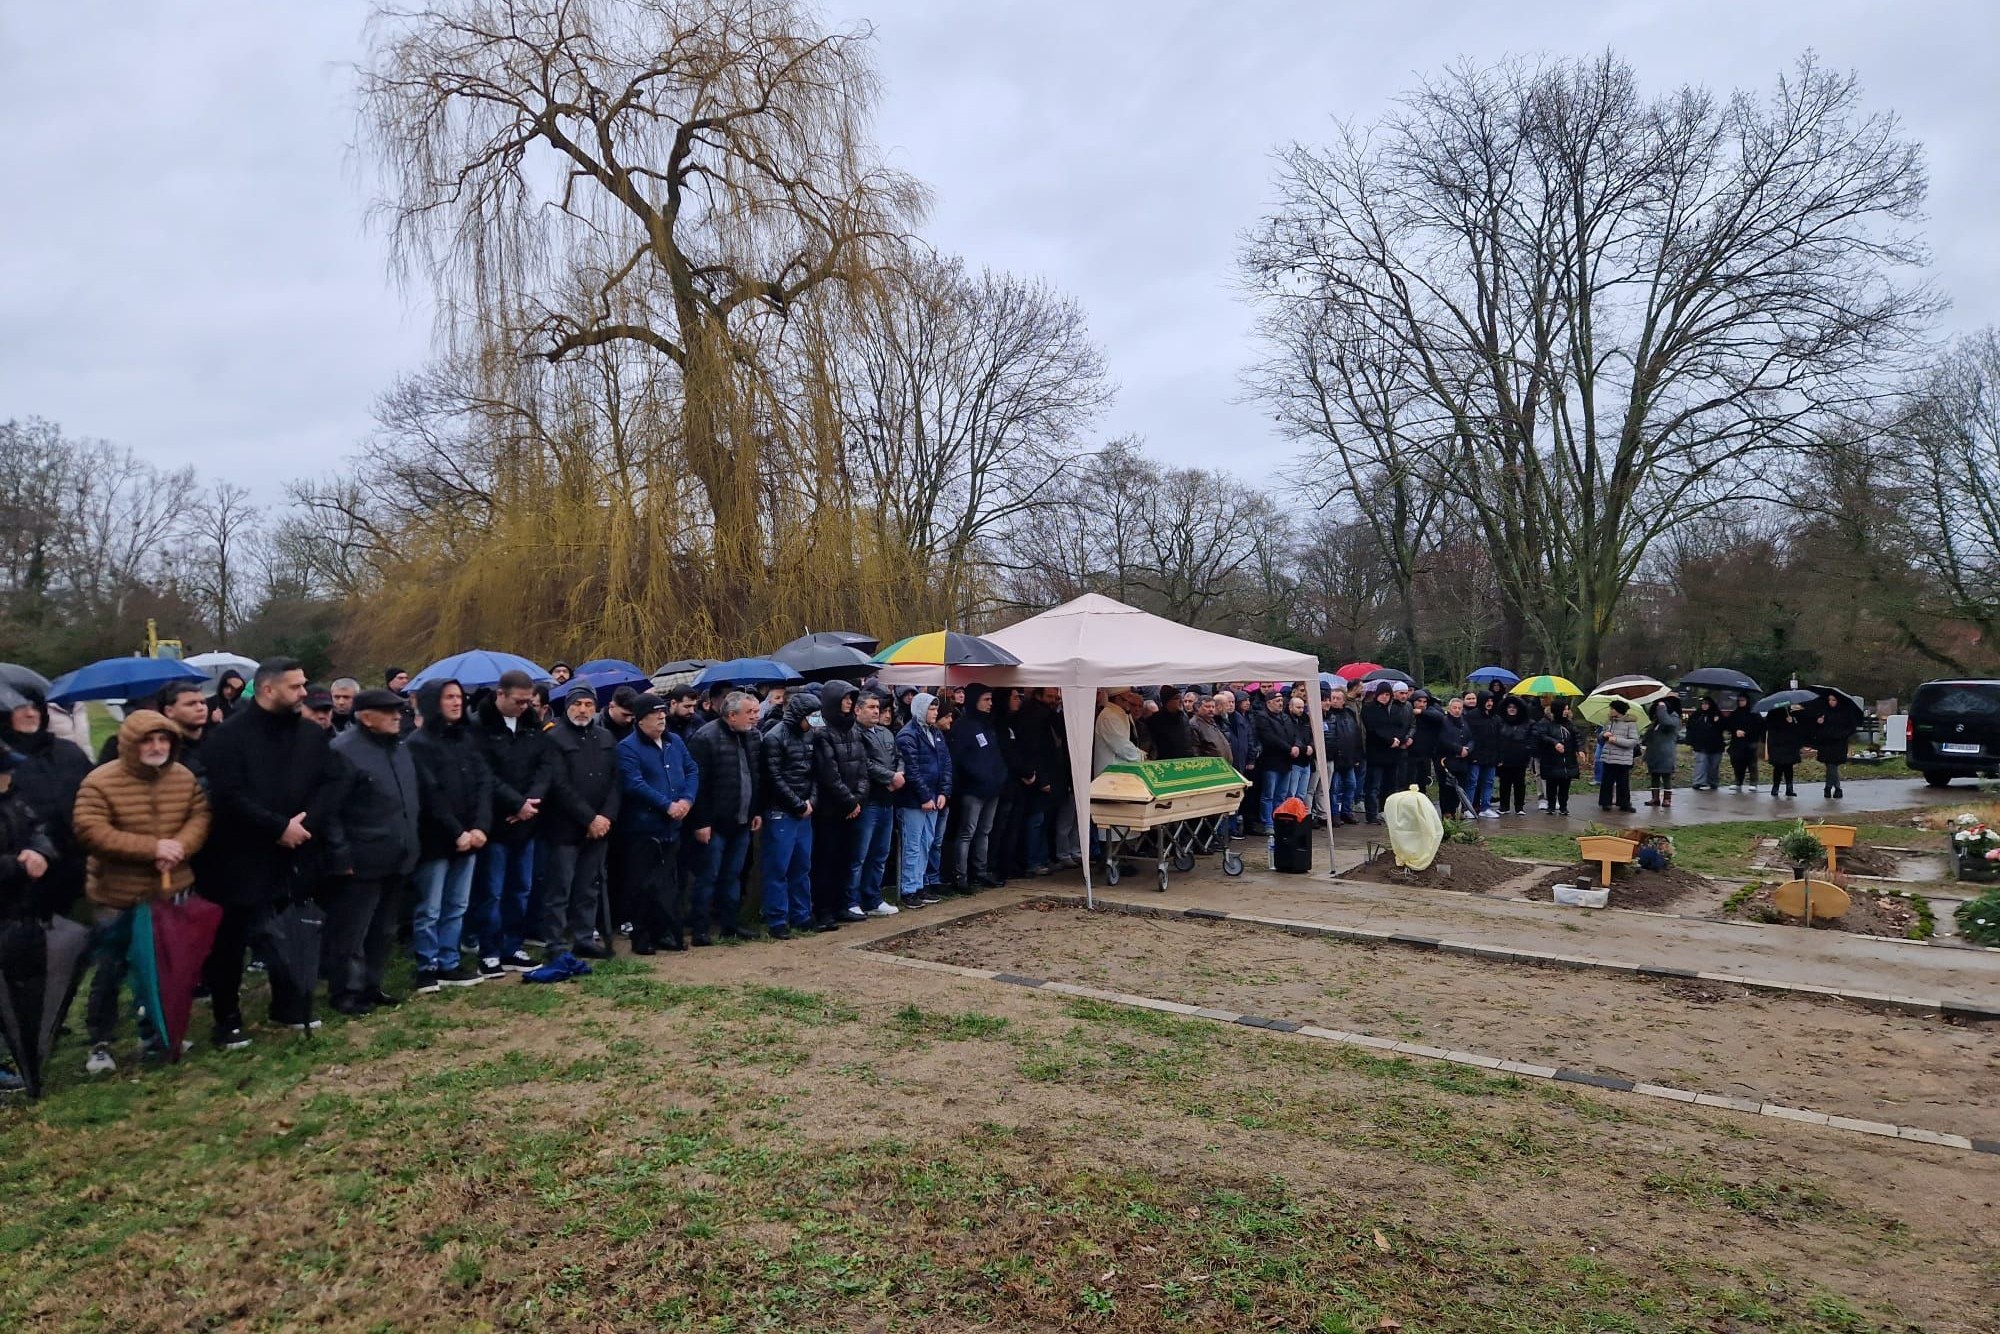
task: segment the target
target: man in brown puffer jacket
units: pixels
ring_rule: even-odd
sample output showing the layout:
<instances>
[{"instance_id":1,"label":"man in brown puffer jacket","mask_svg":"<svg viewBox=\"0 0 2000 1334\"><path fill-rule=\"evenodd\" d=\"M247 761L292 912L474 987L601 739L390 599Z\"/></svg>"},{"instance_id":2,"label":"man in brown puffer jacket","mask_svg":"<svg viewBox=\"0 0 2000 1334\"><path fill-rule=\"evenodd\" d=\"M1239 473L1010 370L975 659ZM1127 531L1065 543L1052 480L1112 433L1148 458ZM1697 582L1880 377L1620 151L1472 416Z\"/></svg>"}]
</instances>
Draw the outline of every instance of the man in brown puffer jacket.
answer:
<instances>
[{"instance_id":1,"label":"man in brown puffer jacket","mask_svg":"<svg viewBox=\"0 0 2000 1334\"><path fill-rule=\"evenodd\" d=\"M119 995L124 979L134 908L147 898L180 894L193 886L192 858L206 840L210 822L209 806L193 773L178 761L183 736L166 716L148 709L130 712L118 730L118 758L95 769L83 780L74 809L73 825L78 842L89 853L85 889L95 915L97 960L86 1015L92 1051L85 1069L94 1075L116 1069L107 1046L117 1026ZM141 1035L148 1043L158 1043L157 1035Z\"/></svg>"}]
</instances>

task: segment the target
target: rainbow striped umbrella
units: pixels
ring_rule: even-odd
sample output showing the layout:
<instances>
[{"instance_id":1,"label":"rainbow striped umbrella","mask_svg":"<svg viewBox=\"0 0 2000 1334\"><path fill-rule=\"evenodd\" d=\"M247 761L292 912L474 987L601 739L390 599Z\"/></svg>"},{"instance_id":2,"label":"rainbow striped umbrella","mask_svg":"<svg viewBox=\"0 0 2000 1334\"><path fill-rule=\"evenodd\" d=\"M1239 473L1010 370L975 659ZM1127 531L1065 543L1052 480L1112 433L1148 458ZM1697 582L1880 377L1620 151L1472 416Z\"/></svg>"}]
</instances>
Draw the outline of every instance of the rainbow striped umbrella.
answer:
<instances>
[{"instance_id":1,"label":"rainbow striped umbrella","mask_svg":"<svg viewBox=\"0 0 2000 1334\"><path fill-rule=\"evenodd\" d=\"M1560 696L1581 697L1583 692L1565 677L1541 674L1526 678L1513 687L1509 694L1528 696Z\"/></svg>"},{"instance_id":2,"label":"rainbow striped umbrella","mask_svg":"<svg viewBox=\"0 0 2000 1334\"><path fill-rule=\"evenodd\" d=\"M937 631L911 636L889 645L874 655L874 662L884 665L913 666L1018 666L1021 662L1016 656L980 637L948 631Z\"/></svg>"}]
</instances>

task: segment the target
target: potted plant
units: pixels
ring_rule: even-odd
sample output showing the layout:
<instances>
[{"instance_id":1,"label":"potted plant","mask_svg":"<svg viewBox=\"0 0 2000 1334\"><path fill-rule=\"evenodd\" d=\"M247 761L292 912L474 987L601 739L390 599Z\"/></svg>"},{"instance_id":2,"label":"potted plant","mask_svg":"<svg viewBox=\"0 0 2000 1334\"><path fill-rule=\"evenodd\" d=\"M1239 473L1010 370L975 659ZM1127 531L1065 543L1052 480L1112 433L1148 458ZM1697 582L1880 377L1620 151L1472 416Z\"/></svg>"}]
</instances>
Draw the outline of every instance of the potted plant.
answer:
<instances>
[{"instance_id":1,"label":"potted plant","mask_svg":"<svg viewBox=\"0 0 2000 1334\"><path fill-rule=\"evenodd\" d=\"M1807 879L1810 872L1826 862L1826 850L1819 840L1801 820L1777 840L1777 850L1786 863L1793 868L1794 878L1803 881Z\"/></svg>"}]
</instances>

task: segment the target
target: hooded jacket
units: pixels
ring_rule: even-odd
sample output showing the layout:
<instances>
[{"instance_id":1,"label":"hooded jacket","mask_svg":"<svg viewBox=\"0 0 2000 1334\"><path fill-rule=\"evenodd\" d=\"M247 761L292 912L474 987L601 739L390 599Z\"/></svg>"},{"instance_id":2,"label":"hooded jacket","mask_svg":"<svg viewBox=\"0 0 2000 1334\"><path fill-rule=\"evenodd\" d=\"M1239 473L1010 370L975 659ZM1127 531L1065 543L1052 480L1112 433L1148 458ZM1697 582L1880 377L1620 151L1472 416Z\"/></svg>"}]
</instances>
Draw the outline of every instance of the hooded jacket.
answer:
<instances>
[{"instance_id":1,"label":"hooded jacket","mask_svg":"<svg viewBox=\"0 0 2000 1334\"><path fill-rule=\"evenodd\" d=\"M868 799L869 785L868 749L864 734L851 709L842 709L842 702L859 697L857 689L845 681L831 681L821 689L820 710L824 725L811 735L818 795L814 815L843 820Z\"/></svg>"},{"instance_id":2,"label":"hooded jacket","mask_svg":"<svg viewBox=\"0 0 2000 1334\"><path fill-rule=\"evenodd\" d=\"M620 832L626 837L674 841L694 810L699 794L699 771L682 739L668 729L656 743L636 727L632 734L616 744L616 755L620 783L624 791ZM683 800L690 802L690 810L678 821L669 814L671 806Z\"/></svg>"},{"instance_id":3,"label":"hooded jacket","mask_svg":"<svg viewBox=\"0 0 2000 1334\"><path fill-rule=\"evenodd\" d=\"M553 844L575 846L585 842L589 823L600 814L615 824L620 815L622 787L617 746L622 743L597 720L579 728L564 711L547 734L552 752L554 781L551 792L536 823L542 826L541 835Z\"/></svg>"},{"instance_id":4,"label":"hooded jacket","mask_svg":"<svg viewBox=\"0 0 2000 1334\"><path fill-rule=\"evenodd\" d=\"M1511 716L1502 710L1495 732L1495 751L1497 765L1503 768L1526 768L1533 757L1534 750L1531 730L1535 724L1517 701L1515 713ZM1607 755L1607 763L1612 762Z\"/></svg>"},{"instance_id":5,"label":"hooded jacket","mask_svg":"<svg viewBox=\"0 0 2000 1334\"><path fill-rule=\"evenodd\" d=\"M687 746L699 778L694 807L685 823L691 829L718 827L732 828L762 814L762 748L766 740L754 726L740 733L731 728L725 719L717 717L698 728Z\"/></svg>"},{"instance_id":6,"label":"hooded jacket","mask_svg":"<svg viewBox=\"0 0 2000 1334\"><path fill-rule=\"evenodd\" d=\"M1748 763L1754 762L1765 731L1765 719L1747 707L1740 706L1721 715L1721 722L1725 743L1733 761ZM1740 737L1735 735L1739 730L1744 734Z\"/></svg>"},{"instance_id":7,"label":"hooded jacket","mask_svg":"<svg viewBox=\"0 0 2000 1334\"><path fill-rule=\"evenodd\" d=\"M358 725L340 734L330 744L331 752L343 762L341 798L333 807L326 831L325 870L369 879L402 876L415 868L420 852L420 787L414 762L399 732L382 736Z\"/></svg>"},{"instance_id":8,"label":"hooded jacket","mask_svg":"<svg viewBox=\"0 0 2000 1334\"><path fill-rule=\"evenodd\" d=\"M1411 744L1405 753L1411 761L1425 764L1433 763L1445 755L1442 724L1444 715L1427 704L1421 714L1412 709Z\"/></svg>"},{"instance_id":9,"label":"hooded jacket","mask_svg":"<svg viewBox=\"0 0 2000 1334\"><path fill-rule=\"evenodd\" d=\"M1533 723L1531 730L1542 776L1546 779L1575 779L1579 773L1579 735L1573 721L1566 714L1559 718L1552 713ZM1560 753L1555 749L1559 744L1564 748Z\"/></svg>"},{"instance_id":10,"label":"hooded jacket","mask_svg":"<svg viewBox=\"0 0 2000 1334\"><path fill-rule=\"evenodd\" d=\"M57 853L29 806L10 789L0 793L0 921L41 915L33 888L38 882L30 878L18 855L24 851L37 851L49 864L43 879L54 872Z\"/></svg>"},{"instance_id":11,"label":"hooded jacket","mask_svg":"<svg viewBox=\"0 0 2000 1334\"><path fill-rule=\"evenodd\" d=\"M902 759L897 750L895 730L879 722L872 726L856 725L864 746L867 775L867 802L877 804L893 803L896 790L892 785L897 775L903 772Z\"/></svg>"},{"instance_id":12,"label":"hooded jacket","mask_svg":"<svg viewBox=\"0 0 2000 1334\"><path fill-rule=\"evenodd\" d=\"M1677 762L1677 750L1682 724L1678 708L1670 708L1666 699L1653 704L1650 713L1650 723L1643 735L1644 758L1649 774L1667 775L1674 772Z\"/></svg>"},{"instance_id":13,"label":"hooded jacket","mask_svg":"<svg viewBox=\"0 0 2000 1334\"><path fill-rule=\"evenodd\" d=\"M438 713L438 700L445 682L425 686L417 698L423 722L408 738L407 746L417 774L420 798L420 855L424 860L474 854L458 852L457 841L466 831L490 831L493 807L492 778L467 718L447 724Z\"/></svg>"},{"instance_id":14,"label":"hooded jacket","mask_svg":"<svg viewBox=\"0 0 2000 1334\"><path fill-rule=\"evenodd\" d=\"M948 743L952 764L954 790L964 795L984 798L998 795L1007 783L1008 773L994 716L978 709L979 702L991 693L985 686L973 685L967 688L966 705L954 724Z\"/></svg>"},{"instance_id":15,"label":"hooded jacket","mask_svg":"<svg viewBox=\"0 0 2000 1334\"><path fill-rule=\"evenodd\" d=\"M767 809L792 816L802 816L816 803L818 792L814 758L814 739L808 720L819 708L818 702L805 692L798 692L787 697L781 724L766 732L763 741L763 774L764 796Z\"/></svg>"},{"instance_id":16,"label":"hooded jacket","mask_svg":"<svg viewBox=\"0 0 2000 1334\"><path fill-rule=\"evenodd\" d=\"M898 807L923 807L939 795L950 796L954 789L954 770L949 745L941 731L923 721L936 697L921 693L912 700L912 719L897 733L896 746L905 774L905 785L895 794Z\"/></svg>"},{"instance_id":17,"label":"hooded jacket","mask_svg":"<svg viewBox=\"0 0 2000 1334\"><path fill-rule=\"evenodd\" d=\"M1472 762L1469 753L1474 739L1470 726L1464 715L1454 717L1446 710L1440 709L1437 715L1439 719L1438 728L1439 760L1454 776L1462 776L1468 772Z\"/></svg>"},{"instance_id":18,"label":"hooded jacket","mask_svg":"<svg viewBox=\"0 0 2000 1334\"><path fill-rule=\"evenodd\" d=\"M1499 763L1499 731L1502 705L1496 703L1489 712L1486 702L1495 698L1491 693L1481 697L1476 710L1467 714L1467 722L1474 738L1472 761L1475 765L1491 768Z\"/></svg>"},{"instance_id":19,"label":"hooded jacket","mask_svg":"<svg viewBox=\"0 0 2000 1334\"><path fill-rule=\"evenodd\" d=\"M1712 698L1704 698L1694 711L1685 719L1684 730L1690 749L1697 754L1721 754L1726 748L1723 716L1715 706Z\"/></svg>"},{"instance_id":20,"label":"hooded jacket","mask_svg":"<svg viewBox=\"0 0 2000 1334\"><path fill-rule=\"evenodd\" d=\"M524 711L511 731L493 698L481 704L474 733L492 776L493 803L489 833L492 842L513 845L527 842L543 830L543 817L512 823L507 822L528 799L546 798L555 781L555 758L552 743L532 714Z\"/></svg>"},{"instance_id":21,"label":"hooded jacket","mask_svg":"<svg viewBox=\"0 0 2000 1334\"><path fill-rule=\"evenodd\" d=\"M94 766L86 752L73 742L56 736L49 727L49 711L41 691L28 687L20 691L39 712L39 730L23 734L12 729L10 714L0 710L0 741L22 755L23 761L13 772L13 792L37 822L57 854L48 871L32 888L37 916L66 913L85 886L85 856L72 831L72 813L80 786Z\"/></svg>"},{"instance_id":22,"label":"hooded jacket","mask_svg":"<svg viewBox=\"0 0 2000 1334\"><path fill-rule=\"evenodd\" d=\"M1228 717L1217 719L1218 726L1229 741L1234 767L1241 773L1248 774L1256 767L1258 750L1251 713L1233 708Z\"/></svg>"},{"instance_id":23,"label":"hooded jacket","mask_svg":"<svg viewBox=\"0 0 2000 1334\"><path fill-rule=\"evenodd\" d=\"M208 804L194 775L177 761L182 738L177 728L161 713L138 709L125 718L118 731L119 759L93 770L80 785L74 816L75 837L89 854L86 893L93 903L122 909L163 893L180 893L194 885L192 858L206 842L212 824ZM143 764L138 756L142 738L157 732L165 732L173 742L168 763L156 769ZM155 847L162 838L178 841L186 854L163 881L155 862Z\"/></svg>"},{"instance_id":24,"label":"hooded jacket","mask_svg":"<svg viewBox=\"0 0 2000 1334\"><path fill-rule=\"evenodd\" d=\"M300 713L268 711L253 700L244 704L205 737L203 746L213 824L199 889L203 896L226 906L249 907L309 895L315 886L331 805L340 796L339 770L325 732ZM285 849L279 842L293 816L303 813L311 839L296 849Z\"/></svg>"},{"instance_id":25,"label":"hooded jacket","mask_svg":"<svg viewBox=\"0 0 2000 1334\"><path fill-rule=\"evenodd\" d=\"M1770 762L1774 765L1795 765L1800 762L1807 739L1807 728L1789 709L1775 710L1766 721L1765 738Z\"/></svg>"}]
</instances>

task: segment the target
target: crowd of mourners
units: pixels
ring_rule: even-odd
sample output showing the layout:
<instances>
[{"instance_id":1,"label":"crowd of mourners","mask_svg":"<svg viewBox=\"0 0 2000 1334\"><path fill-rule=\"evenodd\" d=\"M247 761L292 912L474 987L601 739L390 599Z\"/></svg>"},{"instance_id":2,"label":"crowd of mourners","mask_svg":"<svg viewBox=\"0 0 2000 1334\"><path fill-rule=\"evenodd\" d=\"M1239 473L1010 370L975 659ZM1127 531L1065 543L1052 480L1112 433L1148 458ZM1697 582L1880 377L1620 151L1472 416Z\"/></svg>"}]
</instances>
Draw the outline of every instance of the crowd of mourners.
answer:
<instances>
[{"instance_id":1,"label":"crowd of mourners","mask_svg":"<svg viewBox=\"0 0 2000 1334\"><path fill-rule=\"evenodd\" d=\"M260 919L307 901L323 911L318 968L332 1010L355 1017L403 1001L386 988L399 940L410 955L417 994L507 977L555 983L584 973L623 936L640 956L759 934L780 940L914 909L1081 863L1091 841L1077 823L1061 691L959 687L933 691L832 682L764 690L620 687L605 704L559 663L545 682L514 671L477 690L439 679L413 691L400 668L371 690L348 678L314 690L297 662L275 657L247 679L228 671L212 689L177 683L127 711L96 759L57 732L39 691L0 719L0 912L51 917L86 905L95 931L86 1013L89 1074L112 1072L135 908L152 897L195 893L221 909L202 977L218 1048L249 1045L243 990ZM1567 704L1484 690L1446 697L1381 681L1354 707L1343 689L1323 685L1316 729L1304 685L1244 683L1102 690L1090 731L1092 776L1114 762L1218 756L1252 779L1232 836L1268 831L1278 804L1295 795L1340 822L1377 821L1387 795L1411 787L1432 791L1446 815L1523 814L1532 769L1545 811L1567 814L1572 783L1590 772L1602 807L1631 810L1632 773L1644 764L1654 805L1672 805L1677 745L1693 748L1696 789L1721 787L1725 756L1739 792L1769 757L1773 796L1793 795L1793 768L1809 746L1826 762L1826 795L1837 798L1848 735L1833 709L1755 714L1740 700L1703 699L1687 717L1671 698L1638 712L1616 700L1604 725L1582 723ZM271 973L268 1021L280 1028L313 1028L314 998ZM159 1035L140 1023L141 1056L162 1056Z\"/></svg>"}]
</instances>

